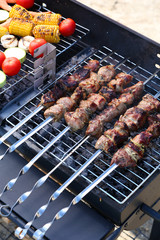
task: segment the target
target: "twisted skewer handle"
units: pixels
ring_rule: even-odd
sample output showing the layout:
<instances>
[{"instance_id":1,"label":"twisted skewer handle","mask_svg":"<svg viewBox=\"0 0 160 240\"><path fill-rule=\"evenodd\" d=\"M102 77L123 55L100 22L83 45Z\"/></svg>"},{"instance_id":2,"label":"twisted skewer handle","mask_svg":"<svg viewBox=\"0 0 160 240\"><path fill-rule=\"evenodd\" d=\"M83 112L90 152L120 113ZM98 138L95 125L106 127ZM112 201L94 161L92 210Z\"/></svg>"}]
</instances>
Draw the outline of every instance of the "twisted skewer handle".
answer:
<instances>
[{"instance_id":1,"label":"twisted skewer handle","mask_svg":"<svg viewBox=\"0 0 160 240\"><path fill-rule=\"evenodd\" d=\"M24 227L25 228L18 227L15 231L15 236L19 238L20 239L24 238L24 237L27 233L29 229L33 223L37 218L41 217L44 212L45 212L51 201L53 201L59 197L60 193L57 188L57 191L53 194L52 194L47 203L38 209L31 221L28 222ZM38 188L44 184L47 179L61 164L65 162L66 159L82 145L89 137L90 136L87 136L77 144L76 145L73 149L72 151L71 151L66 155L64 157L49 173L39 179L35 184L31 190L30 193L24 200L25 201L34 190L34 189Z\"/></svg>"},{"instance_id":2,"label":"twisted skewer handle","mask_svg":"<svg viewBox=\"0 0 160 240\"><path fill-rule=\"evenodd\" d=\"M58 134L50 143L49 141L49 144L44 147L35 157L20 170L16 178L10 180L6 185L0 195L0 198L3 194L3 193L11 189L17 181L21 175L23 175L29 171L29 170L35 163L49 148L60 138L70 129L70 127L66 127L63 131ZM1 211L2 207L0 210L0 214L4 215Z\"/></svg>"},{"instance_id":3,"label":"twisted skewer handle","mask_svg":"<svg viewBox=\"0 0 160 240\"><path fill-rule=\"evenodd\" d=\"M43 109L43 106L40 106L38 107L32 112L22 120L16 125L5 134L0 138L0 144L1 144L9 137L24 124L29 120L40 111Z\"/></svg>"},{"instance_id":4,"label":"twisted skewer handle","mask_svg":"<svg viewBox=\"0 0 160 240\"><path fill-rule=\"evenodd\" d=\"M37 240L43 239L42 238L55 221L60 219L68 212L72 205L75 205L81 201L91 190L95 187L106 177L118 167L118 165L116 164L114 164L111 166L105 171L96 179L87 187L74 198L69 205L69 206L62 209L58 212L57 213L51 221L47 223L42 227L39 229L37 229L33 235L33 238Z\"/></svg>"}]
</instances>

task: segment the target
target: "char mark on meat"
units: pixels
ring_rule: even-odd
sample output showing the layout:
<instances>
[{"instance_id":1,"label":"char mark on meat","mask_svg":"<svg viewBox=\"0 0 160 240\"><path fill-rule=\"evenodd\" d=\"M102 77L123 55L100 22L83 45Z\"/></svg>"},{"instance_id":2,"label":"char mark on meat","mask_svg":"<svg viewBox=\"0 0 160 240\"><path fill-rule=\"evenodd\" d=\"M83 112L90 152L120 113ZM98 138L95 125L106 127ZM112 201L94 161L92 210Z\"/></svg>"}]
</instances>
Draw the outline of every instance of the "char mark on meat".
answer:
<instances>
[{"instance_id":1,"label":"char mark on meat","mask_svg":"<svg viewBox=\"0 0 160 240\"><path fill-rule=\"evenodd\" d=\"M114 68L114 65L109 65L101 67L98 71L98 81L100 84L102 86L108 82L110 82L113 77L115 76L116 72Z\"/></svg>"}]
</instances>

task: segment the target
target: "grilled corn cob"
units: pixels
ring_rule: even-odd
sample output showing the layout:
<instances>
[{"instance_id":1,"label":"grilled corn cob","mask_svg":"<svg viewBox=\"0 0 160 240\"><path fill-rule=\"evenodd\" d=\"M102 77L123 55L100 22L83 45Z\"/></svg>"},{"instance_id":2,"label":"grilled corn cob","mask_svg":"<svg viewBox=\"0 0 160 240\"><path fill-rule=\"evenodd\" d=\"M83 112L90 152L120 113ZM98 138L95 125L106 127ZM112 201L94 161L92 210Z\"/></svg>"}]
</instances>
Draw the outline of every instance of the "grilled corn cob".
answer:
<instances>
[{"instance_id":1,"label":"grilled corn cob","mask_svg":"<svg viewBox=\"0 0 160 240\"><path fill-rule=\"evenodd\" d=\"M9 13L9 17L12 18L19 17L17 18L22 18L28 20L29 20L33 19L32 15L24 8L21 6L17 4L15 4L12 8L10 12Z\"/></svg>"},{"instance_id":2,"label":"grilled corn cob","mask_svg":"<svg viewBox=\"0 0 160 240\"><path fill-rule=\"evenodd\" d=\"M60 23L61 19L61 15L59 14L52 14L40 13L42 14L38 14L34 17L33 22L37 25L58 25Z\"/></svg>"},{"instance_id":3,"label":"grilled corn cob","mask_svg":"<svg viewBox=\"0 0 160 240\"><path fill-rule=\"evenodd\" d=\"M20 18L13 18L10 23L9 28L9 33L15 35L23 37L28 35L32 35L32 30L34 26L34 24L31 20L27 20Z\"/></svg>"},{"instance_id":4,"label":"grilled corn cob","mask_svg":"<svg viewBox=\"0 0 160 240\"><path fill-rule=\"evenodd\" d=\"M58 43L60 40L60 36L59 38L60 33L59 30L59 26L57 25L36 25L33 29L33 34L35 38L42 38L46 40L47 42L54 43Z\"/></svg>"},{"instance_id":5,"label":"grilled corn cob","mask_svg":"<svg viewBox=\"0 0 160 240\"><path fill-rule=\"evenodd\" d=\"M8 33L8 29L2 26L0 26L0 38L4 35Z\"/></svg>"}]
</instances>

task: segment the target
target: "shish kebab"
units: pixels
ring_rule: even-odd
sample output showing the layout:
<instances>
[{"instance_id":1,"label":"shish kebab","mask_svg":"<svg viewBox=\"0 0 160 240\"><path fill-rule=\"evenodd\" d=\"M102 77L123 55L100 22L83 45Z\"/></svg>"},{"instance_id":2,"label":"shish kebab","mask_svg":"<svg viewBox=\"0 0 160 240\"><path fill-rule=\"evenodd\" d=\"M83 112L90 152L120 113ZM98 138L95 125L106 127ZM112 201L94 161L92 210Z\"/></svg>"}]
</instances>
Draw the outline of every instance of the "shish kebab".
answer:
<instances>
[{"instance_id":1,"label":"shish kebab","mask_svg":"<svg viewBox=\"0 0 160 240\"><path fill-rule=\"evenodd\" d=\"M47 108L53 105L60 97L65 96L67 92L71 92L78 86L79 82L89 77L91 72L97 71L99 67L99 61L95 60L89 60L87 64L82 67L80 67L74 71L72 75L67 75L59 79L55 84L53 88L46 93L42 95L41 100L41 101L36 109L28 115L16 125L12 128L5 134L1 137L0 138L0 145L24 124L28 121L35 115L42 110Z\"/></svg>"},{"instance_id":2,"label":"shish kebab","mask_svg":"<svg viewBox=\"0 0 160 240\"><path fill-rule=\"evenodd\" d=\"M97 150L95 154L90 157L74 174L56 190L50 197L47 203L38 209L34 216L32 220L27 223L24 227L24 229L20 228L17 228L16 232L16 236L20 238L21 239L25 236L27 232L33 223L34 220L42 216L48 207L50 203L57 199L60 195L71 183L88 165L92 163L95 159L102 151L103 150ZM144 123L147 115L145 112L160 111L160 102L152 97L152 96L148 94L147 93L139 103L139 106L144 107L145 111L144 110L139 108L139 112L138 109L135 115L133 115L132 107L127 111L125 111L129 114L124 114L124 116L123 116L127 123L127 117L129 122L130 127L130 131L132 131L136 130L141 127ZM35 188L37 188L43 184L46 180L51 172L50 173L38 180L34 186L31 191L29 191L21 195L21 196L12 207L10 210L10 212L14 209L12 208L16 206L19 204L23 203L32 192ZM75 151L81 145L81 143L73 150ZM115 165L114 167L109 170L109 171L113 171L115 169ZM67 155L65 159L70 156L70 155L71 154ZM62 160L58 165L58 166L64 161ZM4 205L3 208L8 207L7 205ZM55 170L57 166L56 167L52 169ZM137 91L135 94L138 93Z\"/></svg>"},{"instance_id":3,"label":"shish kebab","mask_svg":"<svg viewBox=\"0 0 160 240\"><path fill-rule=\"evenodd\" d=\"M16 178L13 179L8 182L1 193L0 196L1 197L5 191L10 190L14 185L20 176L25 174L31 167L39 158L41 156L62 136L69 130L69 128L65 128L64 130L45 147L27 164L20 170ZM115 92L111 89L107 90L107 92L105 88L105 95L106 99L102 96L97 94L93 95L90 96L87 101L89 102L91 107L92 107L92 111L96 111L97 108L101 109L104 105L106 101L111 101L111 99L115 96ZM102 85L112 79L112 78L115 74L115 70L113 65L107 65L109 66L104 66L100 68L98 72L100 77L99 78ZM81 86L77 87L78 91L76 89L74 92L71 96L73 96L75 100L75 96L77 96L77 91L79 97L79 88L84 90L85 92L85 85L87 93L93 91L97 90L97 88L100 88L100 84L98 83L97 82L94 86L95 79L94 78L92 79L88 79L81 82L83 85L83 89ZM123 73L119 73L118 75L117 73L117 82L124 85L131 81L132 77L131 75ZM10 152L14 151L17 146L19 146L19 141L16 142L16 143L12 145L9 149ZM72 98L67 97L67 99L71 100L71 102L73 102ZM60 104L61 109L64 111L65 108L62 108ZM123 80L119 81L120 76ZM60 106L57 104L52 107L56 106ZM6 153L1 156L4 157ZM64 103L64 98L62 98L62 99ZM104 88L103 91L104 93Z\"/></svg>"},{"instance_id":4,"label":"shish kebab","mask_svg":"<svg viewBox=\"0 0 160 240\"><path fill-rule=\"evenodd\" d=\"M93 159L93 156L91 161L90 159L78 169L78 171L73 174L49 199L48 203L38 210L38 211L34 216L34 217L30 222L25 225L25 230L20 232L21 237L26 235L27 232L30 227L35 219L39 217L44 213L48 206L51 201L53 201L58 198L58 197L66 188L87 166L96 158L96 156L95 154ZM12 207L7 206L9 205L4 205L2 209L7 208L8 208L10 214L14 207L22 203L28 198L35 188L39 188L46 181L50 174L58 168L79 146L77 144L77 147L63 159L62 159L60 163L55 166L50 172L43 177L37 181L31 190L26 192L20 196ZM141 82L142 83L135 84L135 88L131 87L132 90L135 95L136 96L140 96L140 92L141 94L143 90L143 83ZM13 179L9 182L8 186L5 187L3 192L2 193L7 190L8 187L10 190L10 184L12 184L15 179ZM131 94L131 89L130 92L128 87L129 94ZM141 86L141 87L139 86L140 84ZM3 214L2 211L1 214ZM141 93L140 91L141 88ZM137 92L136 90L137 88Z\"/></svg>"},{"instance_id":5,"label":"shish kebab","mask_svg":"<svg viewBox=\"0 0 160 240\"><path fill-rule=\"evenodd\" d=\"M59 137L55 138L43 149L26 165L20 170L16 178L13 179L8 182L1 193L0 196L1 197L5 191L10 190L16 182L20 176L26 173L30 168L39 158L45 152L55 143L55 141L65 134L66 131L68 131L69 127L65 129L57 136ZM105 99L105 98L99 94L93 94L86 100L87 104L86 106L88 107L88 103L91 108L90 111L95 112L97 108L101 109L104 105L107 99L107 101L111 101L112 98L115 97L115 92L111 89L107 89L103 86L103 90L101 89L100 93L101 93L105 94L106 100ZM103 78L100 74L100 82L102 82L102 86L105 82L107 82L112 79L113 75L115 75L115 70L113 65L108 65L110 66L105 66L99 69L99 74L103 72ZM122 90L122 85L124 85L131 81L132 77L131 75L123 73L119 73L118 75L117 73L117 82L121 84L121 88ZM92 84L88 85L89 81L88 79L81 82L83 85L83 89L85 89L84 87L86 86L87 91L91 92L90 91L96 88L92 86ZM18 146L18 142L14 144L10 147L11 151L15 149L15 146ZM76 91L71 95L75 98L75 92L77 95L77 91ZM57 104L52 107L56 106L60 106ZM97 87L100 88L100 87L101 86ZM73 100L70 98L69 98L69 99ZM83 100L82 103L84 103ZM123 77L123 82L122 80ZM64 108L59 108L62 109Z\"/></svg>"},{"instance_id":6,"label":"shish kebab","mask_svg":"<svg viewBox=\"0 0 160 240\"><path fill-rule=\"evenodd\" d=\"M51 111L51 117L50 115L40 124L15 143L8 148L5 152L5 153L0 156L0 161L4 158L7 153L11 153L30 137L37 132L43 127L52 121L55 122L61 119L66 111L68 111L74 108L82 99L86 99L89 94L92 93L97 92L100 88L102 86L110 81L115 75L115 70L113 65L108 65L100 68L97 75L94 71L90 73L90 77L80 82L78 86L74 91L70 97L63 97L59 99L58 100L54 105L48 108L45 112L48 110L49 114ZM95 95L90 97L90 101L93 106L93 111L96 111L97 108L102 109L106 101L104 97L100 95ZM118 82L119 78L123 78L123 85L127 84L132 78L132 76L128 74L122 73L120 73L118 78L117 79ZM114 92L113 89L110 93L111 97L114 93ZM64 134L66 131L65 129ZM57 141L59 138L58 136ZM93 102L96 101L95 103Z\"/></svg>"},{"instance_id":7,"label":"shish kebab","mask_svg":"<svg viewBox=\"0 0 160 240\"><path fill-rule=\"evenodd\" d=\"M97 149L101 149L106 152L112 152L116 150L117 146L121 144L128 139L130 131L136 131L143 126L149 113L153 111L160 111L160 102L152 97L151 95L147 94L143 97L143 99L138 105L127 110L124 115L120 116L119 120L116 122L113 129L109 129L103 133L105 135L101 135L99 139L97 141L95 147Z\"/></svg>"},{"instance_id":8,"label":"shish kebab","mask_svg":"<svg viewBox=\"0 0 160 240\"><path fill-rule=\"evenodd\" d=\"M119 150L120 152L120 156L118 152L114 158L112 163L111 161L112 166L108 169L105 171L90 184L76 196L73 199L68 206L58 211L55 215L52 220L41 227L34 232L33 237L34 239L38 240L42 239L54 222L60 219L68 212L71 207L71 206L75 205L81 201L85 196L103 180L118 166L124 167L125 166L134 166L138 163L136 162L141 159L144 154L144 149L148 146L152 139L157 137L160 136L160 116L158 117L157 118L157 122L155 122L149 126L146 130L146 131L142 132L132 139L123 149ZM135 146L130 149L134 149L132 153L127 149L131 147L129 145L133 145ZM15 234L19 232L20 228L16 228ZM134 155L134 156L136 155L137 156L132 158L130 157Z\"/></svg>"}]
</instances>

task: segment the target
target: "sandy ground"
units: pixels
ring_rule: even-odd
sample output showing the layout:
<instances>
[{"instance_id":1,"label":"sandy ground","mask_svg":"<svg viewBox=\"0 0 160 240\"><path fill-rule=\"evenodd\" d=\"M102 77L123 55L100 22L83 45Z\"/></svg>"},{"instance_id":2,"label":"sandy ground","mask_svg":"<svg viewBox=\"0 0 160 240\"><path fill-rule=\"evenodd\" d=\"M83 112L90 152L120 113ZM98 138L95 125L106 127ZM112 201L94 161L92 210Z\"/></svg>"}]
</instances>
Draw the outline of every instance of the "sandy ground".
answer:
<instances>
[{"instance_id":1,"label":"sandy ground","mask_svg":"<svg viewBox=\"0 0 160 240\"><path fill-rule=\"evenodd\" d=\"M159 28L160 20L160 0L79 0L80 2L113 19L146 36L154 40L159 43L160 43L160 26Z\"/></svg>"}]
</instances>

